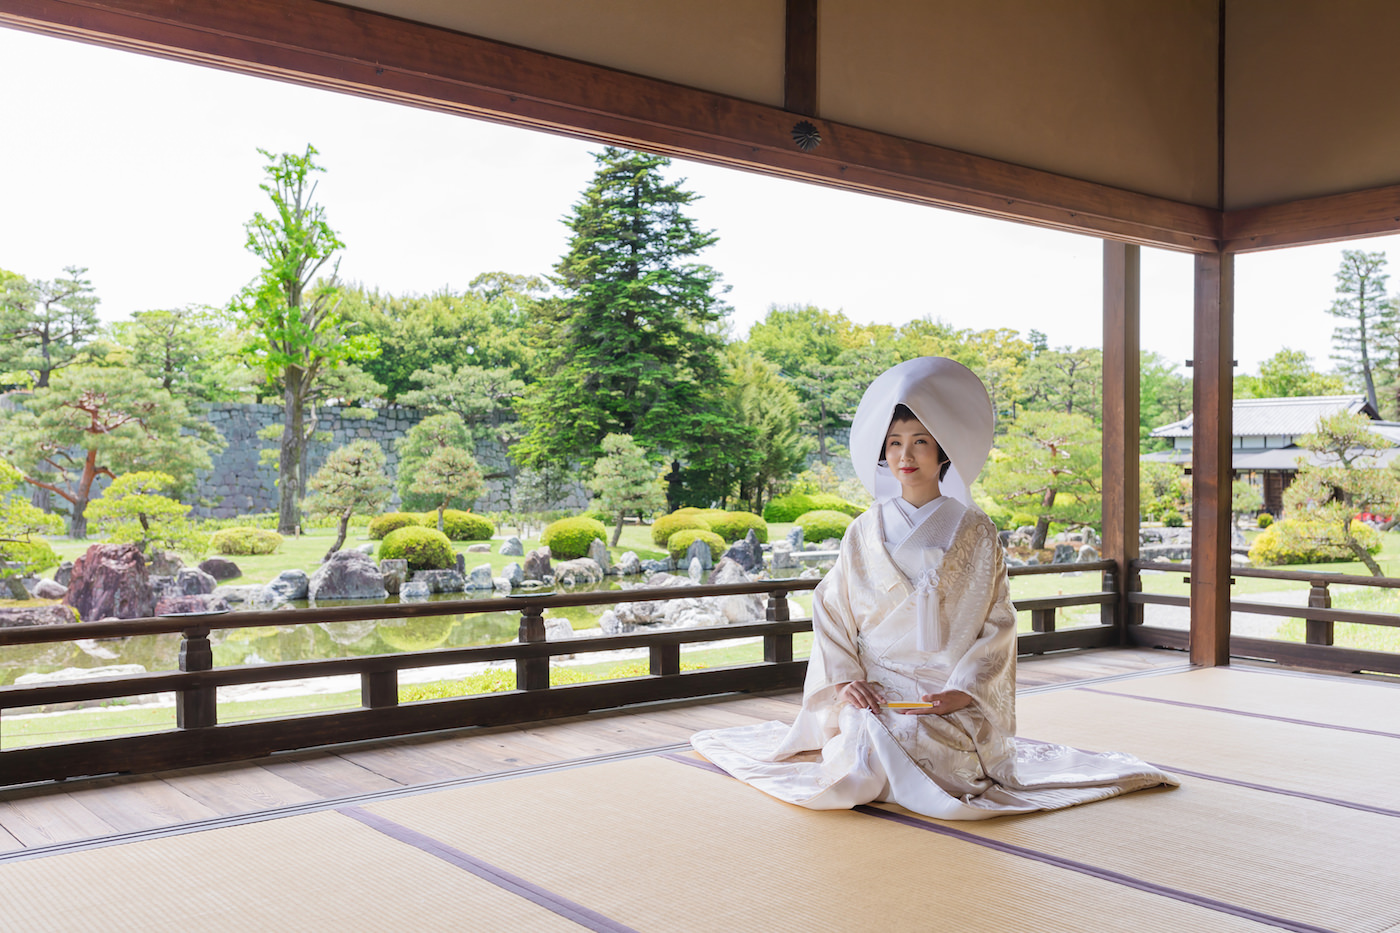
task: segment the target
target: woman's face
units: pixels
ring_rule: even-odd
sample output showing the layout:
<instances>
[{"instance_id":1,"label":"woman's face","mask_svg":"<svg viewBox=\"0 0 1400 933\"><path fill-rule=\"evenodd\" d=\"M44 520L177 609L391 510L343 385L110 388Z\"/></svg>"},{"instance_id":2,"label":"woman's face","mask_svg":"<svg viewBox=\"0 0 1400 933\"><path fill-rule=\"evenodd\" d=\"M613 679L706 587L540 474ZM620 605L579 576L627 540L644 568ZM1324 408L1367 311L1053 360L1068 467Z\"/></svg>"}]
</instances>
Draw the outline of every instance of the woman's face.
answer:
<instances>
[{"instance_id":1,"label":"woman's face","mask_svg":"<svg viewBox=\"0 0 1400 933\"><path fill-rule=\"evenodd\" d=\"M942 465L940 452L937 443L921 422L915 419L896 419L891 424L885 440L885 453L891 473L900 484L903 498L919 507L939 495L939 473Z\"/></svg>"}]
</instances>

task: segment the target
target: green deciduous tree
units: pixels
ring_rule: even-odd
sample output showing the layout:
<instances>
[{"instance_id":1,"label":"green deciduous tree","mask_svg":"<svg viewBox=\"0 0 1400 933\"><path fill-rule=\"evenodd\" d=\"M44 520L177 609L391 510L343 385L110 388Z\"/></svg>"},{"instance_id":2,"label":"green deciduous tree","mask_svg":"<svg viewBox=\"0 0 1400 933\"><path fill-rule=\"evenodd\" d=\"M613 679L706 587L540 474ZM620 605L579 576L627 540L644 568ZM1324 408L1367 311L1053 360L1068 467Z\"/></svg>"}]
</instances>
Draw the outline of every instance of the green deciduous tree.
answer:
<instances>
[{"instance_id":1,"label":"green deciduous tree","mask_svg":"<svg viewBox=\"0 0 1400 933\"><path fill-rule=\"evenodd\" d=\"M53 372L82 361L88 344L100 327L96 309L99 302L89 280L84 278L85 268L67 266L62 277L51 280L29 280L12 273L0 275L0 373L10 373L12 382L14 374L26 374L30 385L40 388L48 387Z\"/></svg>"},{"instance_id":2,"label":"green deciduous tree","mask_svg":"<svg viewBox=\"0 0 1400 933\"><path fill-rule=\"evenodd\" d=\"M171 492L178 486L173 476L159 471L137 471L117 477L104 491L102 496L89 504L86 513L110 543L134 543L142 553L152 553L151 549L181 551L192 556L202 555L207 547L207 537L188 519L189 507L164 493Z\"/></svg>"},{"instance_id":3,"label":"green deciduous tree","mask_svg":"<svg viewBox=\"0 0 1400 933\"><path fill-rule=\"evenodd\" d=\"M223 442L214 431L191 416L184 404L137 371L77 365L55 373L49 387L37 390L5 418L2 434L5 456L23 471L25 481L65 499L71 507L70 536L86 537L86 509L98 477L112 479L131 471L157 470L170 474L178 491L192 487L195 471L211 467L209 452Z\"/></svg>"},{"instance_id":4,"label":"green deciduous tree","mask_svg":"<svg viewBox=\"0 0 1400 933\"><path fill-rule=\"evenodd\" d=\"M1384 573L1371 554L1352 532L1351 524L1358 512L1364 510L1394 511L1400 492L1400 476L1379 464L1378 452L1394 445L1372 430L1370 419L1363 415L1343 412L1319 419L1315 430L1299 439L1299 445L1314 454L1317 464L1300 460L1300 469L1284 495L1286 516L1315 520L1315 526L1344 543L1375 577Z\"/></svg>"},{"instance_id":5,"label":"green deciduous tree","mask_svg":"<svg viewBox=\"0 0 1400 933\"><path fill-rule=\"evenodd\" d=\"M634 513L640 517L666 507L666 498L656 465L649 461L644 450L628 435L610 434L603 439L602 446L603 455L594 463L589 484L603 510L617 512L617 521L611 541L612 546L617 546L627 513Z\"/></svg>"},{"instance_id":6,"label":"green deciduous tree","mask_svg":"<svg viewBox=\"0 0 1400 933\"><path fill-rule=\"evenodd\" d=\"M386 458L380 444L367 440L357 440L336 449L309 481L309 494L305 505L312 515L334 515L338 520L337 537L321 560L326 561L343 546L352 516L357 512L378 512L389 500L392 490L386 471Z\"/></svg>"},{"instance_id":7,"label":"green deciduous tree","mask_svg":"<svg viewBox=\"0 0 1400 933\"><path fill-rule=\"evenodd\" d=\"M848 426L861 393L868 382L861 382L857 364L845 355L851 344L852 324L844 314L809 306L770 307L765 319L750 328L748 346L779 367L780 373L797 392L803 407L803 425L816 442L818 460L826 466L835 453L829 440L832 433Z\"/></svg>"},{"instance_id":8,"label":"green deciduous tree","mask_svg":"<svg viewBox=\"0 0 1400 933\"><path fill-rule=\"evenodd\" d=\"M1152 439L1151 430L1182 420L1190 412L1192 403L1192 386L1190 380L1181 374L1176 365L1155 352L1141 350L1139 367L1140 407L1140 427L1139 442L1143 452L1171 447L1170 439Z\"/></svg>"},{"instance_id":9,"label":"green deciduous tree","mask_svg":"<svg viewBox=\"0 0 1400 933\"><path fill-rule=\"evenodd\" d=\"M37 551L41 549L48 554L47 544L41 545L41 535L62 533L63 523L58 516L44 512L14 492L24 483L24 473L7 461L0 458L0 579L39 569L34 566ZM16 568L5 567L4 562L19 564Z\"/></svg>"},{"instance_id":10,"label":"green deciduous tree","mask_svg":"<svg viewBox=\"0 0 1400 933\"><path fill-rule=\"evenodd\" d=\"M1101 417L1102 353L1098 348L1072 348L1067 346L1037 353L1027 366L1021 383L1027 393L1026 407L1038 411L1058 410L1068 414L1082 413L1097 423Z\"/></svg>"},{"instance_id":11,"label":"green deciduous tree","mask_svg":"<svg viewBox=\"0 0 1400 933\"><path fill-rule=\"evenodd\" d=\"M1014 509L1037 516L1032 547L1043 548L1050 522L1092 522L1101 518L1101 433L1086 414L1047 411L1022 413L999 442L981 482L986 492Z\"/></svg>"},{"instance_id":12,"label":"green deciduous tree","mask_svg":"<svg viewBox=\"0 0 1400 933\"><path fill-rule=\"evenodd\" d=\"M240 339L220 310L197 306L134 312L129 320L115 323L108 327L107 338L112 345L107 354L109 363L134 367L156 381L173 395L191 401L221 402L250 399L252 375L239 356Z\"/></svg>"},{"instance_id":13,"label":"green deciduous tree","mask_svg":"<svg viewBox=\"0 0 1400 933\"><path fill-rule=\"evenodd\" d=\"M1305 351L1284 348L1260 364L1259 374L1239 376L1234 380L1234 398L1268 398L1337 395L1346 392L1345 380L1338 375L1318 373Z\"/></svg>"},{"instance_id":14,"label":"green deciduous tree","mask_svg":"<svg viewBox=\"0 0 1400 933\"><path fill-rule=\"evenodd\" d=\"M699 443L722 427L719 398L721 330L728 307L721 302L719 275L697 257L717 239L684 212L696 196L662 177L668 158L610 148L597 155L598 171L565 221L572 232L568 250L555 268L562 298L542 303L532 342L538 352L535 383L528 388L520 410L528 433L519 444L521 461L536 466L545 462L591 464L601 453L601 440L609 433L629 434L648 450L673 452L686 460Z\"/></svg>"},{"instance_id":15,"label":"green deciduous tree","mask_svg":"<svg viewBox=\"0 0 1400 933\"><path fill-rule=\"evenodd\" d=\"M247 248L265 264L257 280L244 290L234 308L249 336L243 351L263 368L269 382L280 388L286 416L279 448L279 533L294 534L299 524L304 447L314 427L307 426L307 409L316 387L345 362L372 357L378 350L373 336L351 329L338 312L334 264L327 279L321 272L344 245L326 220L324 207L315 201L316 184L310 176L322 170L313 160L317 150L309 145L303 155L284 153L276 156L263 150L267 180L260 186L273 204L270 216L258 211L246 225Z\"/></svg>"},{"instance_id":16,"label":"green deciduous tree","mask_svg":"<svg viewBox=\"0 0 1400 933\"><path fill-rule=\"evenodd\" d=\"M1231 491L1231 510L1234 522L1237 528L1241 519L1257 517L1263 506L1263 495L1259 488L1246 480L1237 479L1232 482Z\"/></svg>"},{"instance_id":17,"label":"green deciduous tree","mask_svg":"<svg viewBox=\"0 0 1400 933\"><path fill-rule=\"evenodd\" d=\"M777 367L743 344L732 344L727 349L725 403L732 423L748 435L741 448L743 457L736 462L738 495L754 513L761 514L763 505L789 477L803 469L812 444L801 432L802 406L796 392L780 375Z\"/></svg>"},{"instance_id":18,"label":"green deciduous tree","mask_svg":"<svg viewBox=\"0 0 1400 933\"><path fill-rule=\"evenodd\" d=\"M454 501L472 502L485 489L482 476L475 460L467 450L455 447L440 447L418 468L410 488L415 493L425 496L434 501L437 512L437 531L444 531L444 511Z\"/></svg>"},{"instance_id":19,"label":"green deciduous tree","mask_svg":"<svg viewBox=\"0 0 1400 933\"><path fill-rule=\"evenodd\" d=\"M1332 356L1344 373L1354 377L1361 385L1369 403L1377 412L1381 412L1376 385L1378 373L1375 352L1383 333L1395 326L1395 311L1386 294L1388 274L1385 270L1386 257L1383 252L1366 252L1359 250L1343 250L1341 264L1335 276L1337 298L1327 312L1345 322L1334 328Z\"/></svg>"}]
</instances>

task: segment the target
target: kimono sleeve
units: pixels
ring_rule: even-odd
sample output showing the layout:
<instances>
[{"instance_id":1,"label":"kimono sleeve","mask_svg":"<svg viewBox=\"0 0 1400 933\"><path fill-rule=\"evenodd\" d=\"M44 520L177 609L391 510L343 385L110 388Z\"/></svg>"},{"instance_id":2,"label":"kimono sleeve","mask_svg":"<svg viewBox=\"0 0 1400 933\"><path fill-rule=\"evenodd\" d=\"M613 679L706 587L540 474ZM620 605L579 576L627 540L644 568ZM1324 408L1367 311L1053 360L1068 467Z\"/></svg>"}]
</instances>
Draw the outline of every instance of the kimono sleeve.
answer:
<instances>
[{"instance_id":1,"label":"kimono sleeve","mask_svg":"<svg viewBox=\"0 0 1400 933\"><path fill-rule=\"evenodd\" d=\"M978 636L955 666L947 681L947 689L959 690L971 696L978 711L990 722L1010 736L1015 730L1015 712L1016 611L1011 601L1003 551L989 520L983 519L971 531L976 537L967 574L968 597L965 612L977 614L981 618L969 620L981 626ZM985 594L977 598L972 594Z\"/></svg>"},{"instance_id":2,"label":"kimono sleeve","mask_svg":"<svg viewBox=\"0 0 1400 933\"><path fill-rule=\"evenodd\" d=\"M849 563L843 555L813 593L813 644L804 690L806 696L811 697L819 691L852 681L866 679L865 668L859 657L858 638L859 628L849 601L850 580Z\"/></svg>"}]
</instances>

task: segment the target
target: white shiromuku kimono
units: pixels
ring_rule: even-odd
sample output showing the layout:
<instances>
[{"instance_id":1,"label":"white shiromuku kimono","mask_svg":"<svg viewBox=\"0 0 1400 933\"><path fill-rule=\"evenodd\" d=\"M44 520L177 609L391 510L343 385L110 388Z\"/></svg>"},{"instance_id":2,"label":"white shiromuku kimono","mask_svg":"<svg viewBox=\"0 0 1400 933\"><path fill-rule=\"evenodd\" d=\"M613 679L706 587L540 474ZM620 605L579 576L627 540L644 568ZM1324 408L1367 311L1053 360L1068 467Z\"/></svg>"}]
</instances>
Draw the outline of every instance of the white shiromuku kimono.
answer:
<instances>
[{"instance_id":1,"label":"white shiromuku kimono","mask_svg":"<svg viewBox=\"0 0 1400 933\"><path fill-rule=\"evenodd\" d=\"M848 529L838 561L814 592L814 640L801 710L791 727L775 722L696 733L691 742L697 751L732 775L780 799L812 809L842 809L882 800L937 819L964 820L1072 806L1162 784L1176 785L1174 777L1126 753L1095 753L1015 737L1016 619L997 530L983 512L945 495L919 510L902 501L882 501L858 517ZM856 679L878 684L887 701L919 701L920 695L958 689L972 697L972 705L947 715L913 715L856 708L838 697L839 687Z\"/></svg>"}]
</instances>

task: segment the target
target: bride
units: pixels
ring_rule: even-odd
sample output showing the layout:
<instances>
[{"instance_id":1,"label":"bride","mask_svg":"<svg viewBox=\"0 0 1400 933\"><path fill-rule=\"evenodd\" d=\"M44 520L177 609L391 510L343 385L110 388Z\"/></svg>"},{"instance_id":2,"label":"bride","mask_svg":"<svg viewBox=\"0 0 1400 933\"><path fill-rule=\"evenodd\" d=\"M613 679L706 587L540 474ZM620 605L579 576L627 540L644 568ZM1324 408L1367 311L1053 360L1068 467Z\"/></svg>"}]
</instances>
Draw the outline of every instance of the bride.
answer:
<instances>
[{"instance_id":1,"label":"bride","mask_svg":"<svg viewBox=\"0 0 1400 933\"><path fill-rule=\"evenodd\" d=\"M850 524L839 560L814 592L813 643L801 710L791 727L778 722L701 732L692 737L692 747L725 771L780 799L814 809L848 808L873 801L893 802L930 817L957 821L1071 806L1175 781L1173 777L1126 753L1094 753L1015 737L1016 618L996 527L972 502L969 489L991 451L994 418L985 388L973 372L949 358L927 357L902 362L875 379L862 398L851 430L850 451L857 474L877 502Z\"/></svg>"}]
</instances>

